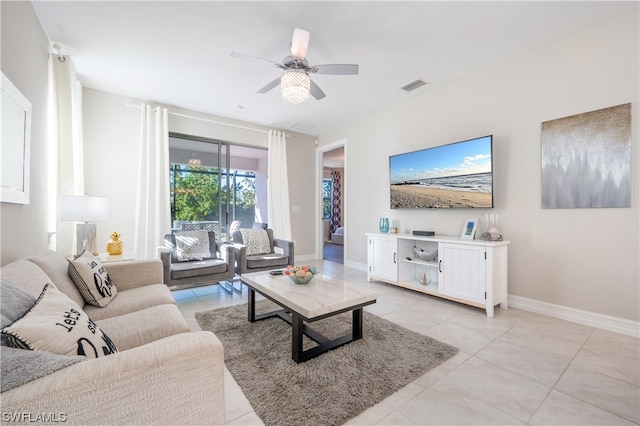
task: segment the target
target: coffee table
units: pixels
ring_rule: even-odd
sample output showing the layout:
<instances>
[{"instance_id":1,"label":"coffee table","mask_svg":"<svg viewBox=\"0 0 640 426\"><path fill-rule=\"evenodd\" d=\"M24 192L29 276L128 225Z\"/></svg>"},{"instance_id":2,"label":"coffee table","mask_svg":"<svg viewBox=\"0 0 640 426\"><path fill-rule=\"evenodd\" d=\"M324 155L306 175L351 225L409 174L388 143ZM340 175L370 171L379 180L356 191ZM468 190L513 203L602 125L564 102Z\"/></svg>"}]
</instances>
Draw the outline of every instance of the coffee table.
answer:
<instances>
[{"instance_id":1,"label":"coffee table","mask_svg":"<svg viewBox=\"0 0 640 426\"><path fill-rule=\"evenodd\" d=\"M297 363L301 363L345 344L363 338L363 307L375 303L377 298L377 292L364 287L326 276L319 273L307 284L294 284L286 275L272 275L267 272L255 272L241 275L241 279L248 287L248 320L252 322L277 316L292 325L292 358ZM348 311L352 311L352 332L334 339L329 339L311 328L308 324L326 318ZM283 309L259 315L255 314L255 296L256 292L282 307ZM303 351L303 334L319 344L314 347Z\"/></svg>"}]
</instances>

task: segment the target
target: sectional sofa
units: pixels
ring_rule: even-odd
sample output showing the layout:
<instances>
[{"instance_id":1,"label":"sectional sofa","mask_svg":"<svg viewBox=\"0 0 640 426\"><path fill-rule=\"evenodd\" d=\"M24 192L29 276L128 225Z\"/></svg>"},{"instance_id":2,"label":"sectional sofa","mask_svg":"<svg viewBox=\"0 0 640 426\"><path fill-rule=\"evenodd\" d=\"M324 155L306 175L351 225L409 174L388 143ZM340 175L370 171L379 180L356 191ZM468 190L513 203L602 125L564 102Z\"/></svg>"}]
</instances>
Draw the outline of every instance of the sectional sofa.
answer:
<instances>
[{"instance_id":1,"label":"sectional sofa","mask_svg":"<svg viewBox=\"0 0 640 426\"><path fill-rule=\"evenodd\" d=\"M101 268L108 278L110 288L103 286L102 291L109 300L98 301L98 306L86 302L87 295L70 275L69 261L57 253L50 252L9 263L0 269L2 281L2 345L0 349L2 374L1 410L4 422L33 422L77 424L224 424L224 363L222 343L211 332L191 332L164 281L161 260L129 261L104 263ZM74 340L73 354L60 354L28 349L61 344L71 331L76 331L81 323L93 333L97 331L102 343L91 342L84 337ZM29 328L47 306L44 301L61 300L70 306L55 324Z\"/></svg>"}]
</instances>

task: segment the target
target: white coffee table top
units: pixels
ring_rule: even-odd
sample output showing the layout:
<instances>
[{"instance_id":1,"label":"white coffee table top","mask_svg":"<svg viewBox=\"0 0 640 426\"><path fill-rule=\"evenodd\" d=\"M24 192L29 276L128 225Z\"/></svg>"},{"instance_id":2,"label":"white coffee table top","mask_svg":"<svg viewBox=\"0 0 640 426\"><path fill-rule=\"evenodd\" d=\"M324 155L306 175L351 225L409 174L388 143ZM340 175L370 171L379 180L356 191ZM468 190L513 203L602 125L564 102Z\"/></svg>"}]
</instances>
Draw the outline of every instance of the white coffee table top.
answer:
<instances>
[{"instance_id":1,"label":"white coffee table top","mask_svg":"<svg viewBox=\"0 0 640 426\"><path fill-rule=\"evenodd\" d=\"M271 275L267 272L255 272L241 275L242 280L259 292L279 302L295 311L304 317L311 320L314 318L362 304L370 303L377 299L377 292L364 287L348 283L341 280L325 276L319 273L307 284L295 284L285 275Z\"/></svg>"}]
</instances>

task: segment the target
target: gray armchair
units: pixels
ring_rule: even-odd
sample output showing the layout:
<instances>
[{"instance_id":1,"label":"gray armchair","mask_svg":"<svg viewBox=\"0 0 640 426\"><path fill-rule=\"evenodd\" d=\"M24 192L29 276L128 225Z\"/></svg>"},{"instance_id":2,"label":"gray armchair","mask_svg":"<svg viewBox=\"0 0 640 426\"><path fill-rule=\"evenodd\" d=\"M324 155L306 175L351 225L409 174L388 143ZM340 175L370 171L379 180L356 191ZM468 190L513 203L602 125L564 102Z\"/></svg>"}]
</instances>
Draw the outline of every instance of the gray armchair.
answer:
<instances>
[{"instance_id":1,"label":"gray armchair","mask_svg":"<svg viewBox=\"0 0 640 426\"><path fill-rule=\"evenodd\" d=\"M214 232L208 231L209 253L201 259L180 261L178 257L178 248L176 244L176 235L168 234L164 235L164 246L157 249L158 253L163 264L164 283L168 285L202 285L215 283L228 280L232 281L235 274L235 251L233 245L225 244L217 245Z\"/></svg>"},{"instance_id":2,"label":"gray armchair","mask_svg":"<svg viewBox=\"0 0 640 426\"><path fill-rule=\"evenodd\" d=\"M294 265L294 244L290 241L274 238L272 229L265 229L269 239L270 250L269 253L254 255L247 255L247 242L243 241L242 231L239 230L233 233L236 263L235 272L239 275L246 273L284 268L289 265ZM281 249L282 253L276 252L275 248Z\"/></svg>"}]
</instances>

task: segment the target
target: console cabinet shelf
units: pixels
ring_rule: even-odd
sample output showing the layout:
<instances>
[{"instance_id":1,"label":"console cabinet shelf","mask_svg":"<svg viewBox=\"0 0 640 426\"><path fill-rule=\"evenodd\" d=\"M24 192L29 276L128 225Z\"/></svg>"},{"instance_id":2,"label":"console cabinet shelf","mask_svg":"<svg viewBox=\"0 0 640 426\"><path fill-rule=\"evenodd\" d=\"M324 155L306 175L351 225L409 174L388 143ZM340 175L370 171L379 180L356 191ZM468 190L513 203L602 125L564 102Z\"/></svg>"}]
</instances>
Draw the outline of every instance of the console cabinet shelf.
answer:
<instances>
[{"instance_id":1,"label":"console cabinet shelf","mask_svg":"<svg viewBox=\"0 0 640 426\"><path fill-rule=\"evenodd\" d=\"M470 240L453 237L424 237L411 235L367 233L368 256L367 275L368 281L377 280L434 296L485 309L488 316L493 317L496 304L506 309L508 288L507 275L508 249L509 241L497 241ZM415 254L414 247L430 252L438 251L437 261L420 260Z\"/></svg>"}]
</instances>

